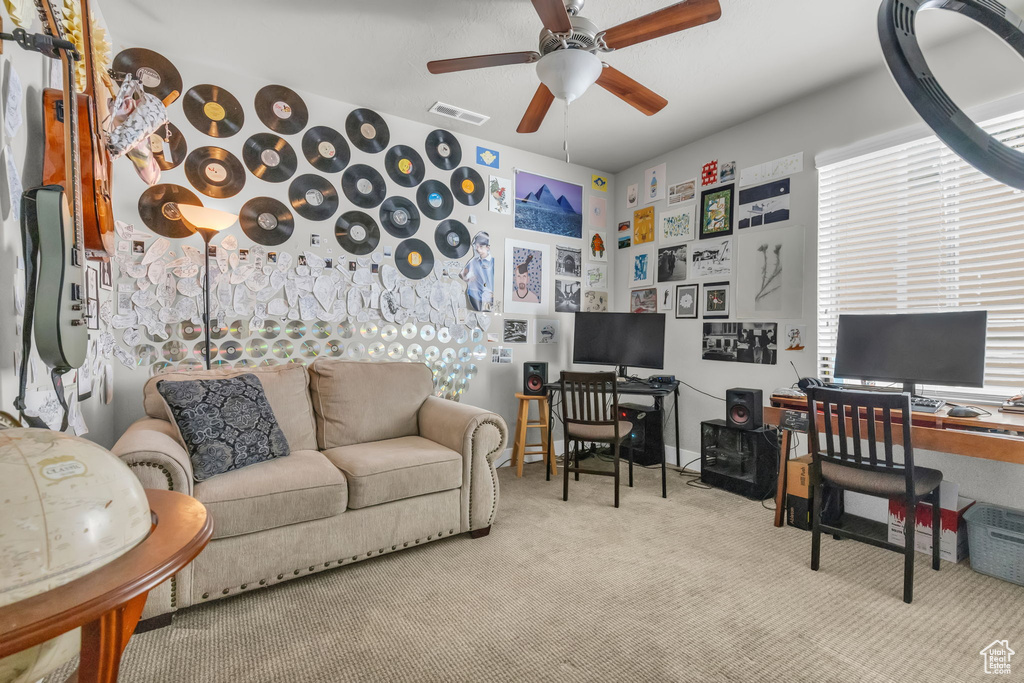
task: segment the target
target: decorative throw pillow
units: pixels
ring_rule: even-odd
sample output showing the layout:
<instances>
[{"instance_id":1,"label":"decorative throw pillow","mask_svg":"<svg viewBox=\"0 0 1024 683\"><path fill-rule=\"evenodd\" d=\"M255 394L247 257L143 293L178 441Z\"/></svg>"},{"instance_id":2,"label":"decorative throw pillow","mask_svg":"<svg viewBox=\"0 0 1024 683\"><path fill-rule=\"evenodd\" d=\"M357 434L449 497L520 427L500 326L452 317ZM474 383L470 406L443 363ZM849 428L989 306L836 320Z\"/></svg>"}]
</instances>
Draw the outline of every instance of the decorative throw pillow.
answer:
<instances>
[{"instance_id":1,"label":"decorative throw pillow","mask_svg":"<svg viewBox=\"0 0 1024 683\"><path fill-rule=\"evenodd\" d=\"M202 481L219 474L253 464L289 455L288 443L267 400L260 380L253 374L244 374L232 378L157 382L157 389L167 403L192 461L194 480Z\"/></svg>"}]
</instances>

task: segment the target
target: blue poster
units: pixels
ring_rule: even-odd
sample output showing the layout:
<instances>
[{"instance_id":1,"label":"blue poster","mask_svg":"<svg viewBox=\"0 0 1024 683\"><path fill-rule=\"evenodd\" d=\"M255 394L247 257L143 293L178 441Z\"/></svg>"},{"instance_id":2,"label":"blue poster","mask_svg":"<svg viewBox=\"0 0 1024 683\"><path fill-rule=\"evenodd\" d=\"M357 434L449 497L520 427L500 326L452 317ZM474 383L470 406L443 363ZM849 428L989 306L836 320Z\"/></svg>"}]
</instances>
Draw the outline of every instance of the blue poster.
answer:
<instances>
[{"instance_id":1,"label":"blue poster","mask_svg":"<svg viewBox=\"0 0 1024 683\"><path fill-rule=\"evenodd\" d=\"M476 149L477 164L493 168L499 168L500 159L499 158L499 152L478 146Z\"/></svg>"}]
</instances>

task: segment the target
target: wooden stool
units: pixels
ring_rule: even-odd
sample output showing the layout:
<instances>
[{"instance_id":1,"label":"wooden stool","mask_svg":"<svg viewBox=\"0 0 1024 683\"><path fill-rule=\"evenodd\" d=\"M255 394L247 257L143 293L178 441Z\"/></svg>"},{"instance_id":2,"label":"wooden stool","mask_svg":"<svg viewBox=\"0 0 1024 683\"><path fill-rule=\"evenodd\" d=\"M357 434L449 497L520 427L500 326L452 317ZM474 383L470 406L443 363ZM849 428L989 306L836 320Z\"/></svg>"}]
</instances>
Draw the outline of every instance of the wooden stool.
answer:
<instances>
[{"instance_id":1,"label":"wooden stool","mask_svg":"<svg viewBox=\"0 0 1024 683\"><path fill-rule=\"evenodd\" d=\"M544 455L544 461L550 468L550 474L557 474L557 467L554 457L549 457L550 449L550 433L548 395L528 395L517 393L516 397L519 401L516 427L511 459L511 465L517 467L517 476L521 478L526 455L539 454ZM528 428L538 428L541 433L541 439L539 443L527 443L527 432ZM537 402L539 412L537 421L529 421L529 414L530 406L532 402Z\"/></svg>"}]
</instances>

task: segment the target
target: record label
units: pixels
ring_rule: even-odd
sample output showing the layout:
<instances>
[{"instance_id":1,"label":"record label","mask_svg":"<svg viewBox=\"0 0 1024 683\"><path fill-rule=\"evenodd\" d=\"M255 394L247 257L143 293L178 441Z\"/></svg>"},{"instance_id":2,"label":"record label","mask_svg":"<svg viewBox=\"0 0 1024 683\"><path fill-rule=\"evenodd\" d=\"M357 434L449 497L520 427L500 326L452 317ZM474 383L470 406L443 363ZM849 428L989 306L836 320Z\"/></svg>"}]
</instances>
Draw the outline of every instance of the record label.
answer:
<instances>
[{"instance_id":1,"label":"record label","mask_svg":"<svg viewBox=\"0 0 1024 683\"><path fill-rule=\"evenodd\" d=\"M407 158L403 158L399 160L397 165L398 169L403 175L407 175L411 173L413 169L413 165L411 161Z\"/></svg>"},{"instance_id":2,"label":"record label","mask_svg":"<svg viewBox=\"0 0 1024 683\"><path fill-rule=\"evenodd\" d=\"M336 149L333 144L327 141L318 142L317 149L319 155L325 159L333 159L336 155Z\"/></svg>"},{"instance_id":3,"label":"record label","mask_svg":"<svg viewBox=\"0 0 1024 683\"><path fill-rule=\"evenodd\" d=\"M272 230L278 226L279 222L276 216L270 213L260 213L257 218L257 223L259 227L265 230Z\"/></svg>"},{"instance_id":4,"label":"record label","mask_svg":"<svg viewBox=\"0 0 1024 683\"><path fill-rule=\"evenodd\" d=\"M148 88L150 89L159 87L162 80L159 74L152 67L141 67L136 72L136 77L142 84L144 88Z\"/></svg>"},{"instance_id":5,"label":"record label","mask_svg":"<svg viewBox=\"0 0 1024 683\"><path fill-rule=\"evenodd\" d=\"M294 229L294 220L291 213L285 205L278 200L267 197L256 197L246 202L242 207L239 214L239 222L245 235L254 242L266 246L275 246L283 243L288 240Z\"/></svg>"},{"instance_id":6,"label":"record label","mask_svg":"<svg viewBox=\"0 0 1024 683\"><path fill-rule=\"evenodd\" d=\"M474 193L475 185L472 180L466 179L462 181L462 188L465 193L470 194Z\"/></svg>"},{"instance_id":7,"label":"record label","mask_svg":"<svg viewBox=\"0 0 1024 683\"><path fill-rule=\"evenodd\" d=\"M372 110L363 108L352 111L346 119L345 129L349 139L356 148L368 153L379 153L386 148L390 140L390 133L387 125L381 116Z\"/></svg>"},{"instance_id":8,"label":"record label","mask_svg":"<svg viewBox=\"0 0 1024 683\"><path fill-rule=\"evenodd\" d=\"M315 189L306 190L305 197L307 202L312 206L316 207L322 205L324 201L324 197L323 193Z\"/></svg>"},{"instance_id":9,"label":"record label","mask_svg":"<svg viewBox=\"0 0 1024 683\"><path fill-rule=\"evenodd\" d=\"M212 121L221 121L226 117L226 112L223 106L216 102L207 102L203 107L203 111L207 118L208 118Z\"/></svg>"},{"instance_id":10,"label":"record label","mask_svg":"<svg viewBox=\"0 0 1024 683\"><path fill-rule=\"evenodd\" d=\"M271 149L261 151L260 156L261 161L268 167L275 167L279 166L281 162L281 158L279 153Z\"/></svg>"},{"instance_id":11,"label":"record label","mask_svg":"<svg viewBox=\"0 0 1024 683\"><path fill-rule=\"evenodd\" d=\"M338 210L339 200L336 190L332 184L324 178L313 174L306 174L297 177L289 186L289 199L293 209L301 216L310 220L327 220Z\"/></svg>"},{"instance_id":12,"label":"record label","mask_svg":"<svg viewBox=\"0 0 1024 683\"><path fill-rule=\"evenodd\" d=\"M207 163L204 169L204 174L209 181L213 183L222 183L228 177L228 171L221 163L214 161Z\"/></svg>"},{"instance_id":13,"label":"record label","mask_svg":"<svg viewBox=\"0 0 1024 683\"><path fill-rule=\"evenodd\" d=\"M372 124L368 123L365 123L360 126L360 133L368 140L373 140L376 136L376 130Z\"/></svg>"},{"instance_id":14,"label":"record label","mask_svg":"<svg viewBox=\"0 0 1024 683\"><path fill-rule=\"evenodd\" d=\"M279 119L286 120L290 118L292 114L291 106L287 103L282 101L278 101L273 103L272 111Z\"/></svg>"},{"instance_id":15,"label":"record label","mask_svg":"<svg viewBox=\"0 0 1024 683\"><path fill-rule=\"evenodd\" d=\"M442 195L436 192L433 192L428 195L428 201L431 206L435 208L441 207L443 203Z\"/></svg>"},{"instance_id":16,"label":"record label","mask_svg":"<svg viewBox=\"0 0 1024 683\"><path fill-rule=\"evenodd\" d=\"M238 133L244 122L244 112L238 100L228 91L218 86L209 84L201 84L190 89L183 98L183 110L190 123L202 132L213 137L223 138L230 137Z\"/></svg>"},{"instance_id":17,"label":"record label","mask_svg":"<svg viewBox=\"0 0 1024 683\"><path fill-rule=\"evenodd\" d=\"M365 195L371 193L373 189L373 184L368 180L364 178L360 178L356 184L356 188L360 193Z\"/></svg>"},{"instance_id":18,"label":"record label","mask_svg":"<svg viewBox=\"0 0 1024 683\"><path fill-rule=\"evenodd\" d=\"M423 262L423 257L419 252L415 251L410 251L407 257L407 260L410 266L416 267L420 266Z\"/></svg>"}]
</instances>

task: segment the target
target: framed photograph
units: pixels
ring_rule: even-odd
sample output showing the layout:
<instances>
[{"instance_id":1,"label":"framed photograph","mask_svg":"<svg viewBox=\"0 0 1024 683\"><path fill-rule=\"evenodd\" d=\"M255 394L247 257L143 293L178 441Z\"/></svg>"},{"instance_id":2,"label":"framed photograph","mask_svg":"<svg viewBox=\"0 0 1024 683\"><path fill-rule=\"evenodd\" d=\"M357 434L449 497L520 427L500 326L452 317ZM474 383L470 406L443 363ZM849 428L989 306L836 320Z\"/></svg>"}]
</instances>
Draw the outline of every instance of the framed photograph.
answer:
<instances>
[{"instance_id":1,"label":"framed photograph","mask_svg":"<svg viewBox=\"0 0 1024 683\"><path fill-rule=\"evenodd\" d=\"M583 222L583 186L523 171L517 170L515 174L515 205L514 228L529 230L565 237L581 239Z\"/></svg>"},{"instance_id":2,"label":"framed photograph","mask_svg":"<svg viewBox=\"0 0 1024 683\"><path fill-rule=\"evenodd\" d=\"M667 185L666 176L666 163L649 168L645 170L643 190L644 198L644 204L650 204L661 200L665 198Z\"/></svg>"},{"instance_id":3,"label":"framed photograph","mask_svg":"<svg viewBox=\"0 0 1024 683\"><path fill-rule=\"evenodd\" d=\"M508 313L548 313L551 308L551 278L547 276L550 269L550 246L541 244L510 239L505 239L504 311Z\"/></svg>"},{"instance_id":4,"label":"framed photograph","mask_svg":"<svg viewBox=\"0 0 1024 683\"><path fill-rule=\"evenodd\" d=\"M648 252L634 254L631 282L631 286L648 285L653 283L653 272L652 255Z\"/></svg>"},{"instance_id":5,"label":"framed photograph","mask_svg":"<svg viewBox=\"0 0 1024 683\"><path fill-rule=\"evenodd\" d=\"M100 287L105 290L109 291L113 289L112 282L112 271L111 260L99 262L100 276Z\"/></svg>"},{"instance_id":6,"label":"framed photograph","mask_svg":"<svg viewBox=\"0 0 1024 683\"><path fill-rule=\"evenodd\" d=\"M573 313L580 312L581 308L581 292L582 288L580 280L569 280L555 279L555 311L561 313Z\"/></svg>"},{"instance_id":7,"label":"framed photograph","mask_svg":"<svg viewBox=\"0 0 1024 683\"><path fill-rule=\"evenodd\" d=\"M732 362L773 365L777 364L777 323L757 323L721 322L703 324L703 340L702 359Z\"/></svg>"},{"instance_id":8,"label":"framed photograph","mask_svg":"<svg viewBox=\"0 0 1024 683\"><path fill-rule=\"evenodd\" d=\"M657 300L658 296L656 287L646 288L631 290L630 295L630 312L635 313L657 313Z\"/></svg>"},{"instance_id":9,"label":"framed photograph","mask_svg":"<svg viewBox=\"0 0 1024 683\"><path fill-rule=\"evenodd\" d=\"M590 233L588 257L590 261L596 261L603 262L607 261L607 239L604 231L599 231L591 230Z\"/></svg>"},{"instance_id":10,"label":"framed photograph","mask_svg":"<svg viewBox=\"0 0 1024 683\"><path fill-rule=\"evenodd\" d=\"M658 248L657 283L687 280L687 251L688 245L682 244L673 246Z\"/></svg>"},{"instance_id":11,"label":"framed photograph","mask_svg":"<svg viewBox=\"0 0 1024 683\"><path fill-rule=\"evenodd\" d=\"M702 301L703 318L707 319L728 318L730 314L731 300L731 290L730 283L726 282L721 282L717 283L710 283L705 285Z\"/></svg>"},{"instance_id":12,"label":"framed photograph","mask_svg":"<svg viewBox=\"0 0 1024 683\"><path fill-rule=\"evenodd\" d=\"M695 319L698 317L699 293L699 284L682 284L675 287L675 315L676 319Z\"/></svg>"},{"instance_id":13,"label":"framed photograph","mask_svg":"<svg viewBox=\"0 0 1024 683\"><path fill-rule=\"evenodd\" d=\"M529 325L529 321L524 319L515 319L505 318L503 321L503 327L502 342L506 344L524 344L528 342Z\"/></svg>"},{"instance_id":14,"label":"framed photograph","mask_svg":"<svg viewBox=\"0 0 1024 683\"><path fill-rule=\"evenodd\" d=\"M684 182L675 184L670 186L668 192L668 206L672 206L695 199L697 179L695 178Z\"/></svg>"},{"instance_id":15,"label":"framed photograph","mask_svg":"<svg viewBox=\"0 0 1024 683\"><path fill-rule=\"evenodd\" d=\"M99 330L100 326L99 307L99 270L91 265L88 265L86 271L86 297L88 321L87 328L90 330Z\"/></svg>"},{"instance_id":16,"label":"framed photograph","mask_svg":"<svg viewBox=\"0 0 1024 683\"><path fill-rule=\"evenodd\" d=\"M701 192L700 224L699 238L703 239L730 236L733 232L733 206L734 184L710 189Z\"/></svg>"}]
</instances>

